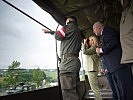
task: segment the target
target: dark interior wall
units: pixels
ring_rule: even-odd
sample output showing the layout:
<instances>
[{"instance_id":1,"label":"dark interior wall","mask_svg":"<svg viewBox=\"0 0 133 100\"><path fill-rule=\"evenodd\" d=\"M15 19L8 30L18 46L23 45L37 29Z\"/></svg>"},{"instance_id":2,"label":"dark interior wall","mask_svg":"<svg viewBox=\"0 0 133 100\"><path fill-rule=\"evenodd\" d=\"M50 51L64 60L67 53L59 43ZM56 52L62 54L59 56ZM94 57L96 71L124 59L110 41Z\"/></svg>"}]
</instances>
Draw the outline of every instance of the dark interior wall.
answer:
<instances>
[{"instance_id":1,"label":"dark interior wall","mask_svg":"<svg viewBox=\"0 0 133 100\"><path fill-rule=\"evenodd\" d=\"M28 92L21 93L4 96L2 96L1 95L0 100L29 100L27 99L32 100L42 100L40 99L45 100L61 100L60 97L60 91L58 86L54 87L42 89L37 90Z\"/></svg>"}]
</instances>

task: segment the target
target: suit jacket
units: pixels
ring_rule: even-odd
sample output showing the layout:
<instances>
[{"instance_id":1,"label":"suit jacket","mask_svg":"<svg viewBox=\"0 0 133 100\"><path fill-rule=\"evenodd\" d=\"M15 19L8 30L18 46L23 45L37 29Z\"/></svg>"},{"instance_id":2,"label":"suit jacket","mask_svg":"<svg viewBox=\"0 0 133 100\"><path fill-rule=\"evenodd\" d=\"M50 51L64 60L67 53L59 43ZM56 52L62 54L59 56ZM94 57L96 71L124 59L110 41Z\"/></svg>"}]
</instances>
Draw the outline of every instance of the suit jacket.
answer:
<instances>
[{"instance_id":1,"label":"suit jacket","mask_svg":"<svg viewBox=\"0 0 133 100\"><path fill-rule=\"evenodd\" d=\"M103 29L101 38L102 40L102 45L103 55L102 53L103 58L106 62L107 68L110 72L113 72L119 69L120 69L120 68L125 66L124 64L120 64L121 57L122 55L122 51L120 42L120 38L119 34L120 35L116 30L111 27L104 27L104 29Z\"/></svg>"}]
</instances>

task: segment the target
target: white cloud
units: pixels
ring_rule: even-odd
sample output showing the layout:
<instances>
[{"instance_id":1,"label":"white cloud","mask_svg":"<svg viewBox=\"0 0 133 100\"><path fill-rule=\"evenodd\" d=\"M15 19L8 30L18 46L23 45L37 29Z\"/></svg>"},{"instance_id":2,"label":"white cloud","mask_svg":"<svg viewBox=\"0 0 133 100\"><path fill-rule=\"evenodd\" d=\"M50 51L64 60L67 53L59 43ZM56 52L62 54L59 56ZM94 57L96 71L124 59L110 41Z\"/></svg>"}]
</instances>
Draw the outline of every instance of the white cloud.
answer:
<instances>
[{"instance_id":1,"label":"white cloud","mask_svg":"<svg viewBox=\"0 0 133 100\"><path fill-rule=\"evenodd\" d=\"M43 34L42 30L41 30L43 27L37 23L30 19L24 15L17 11L13 8L6 4L2 1L0 1L0 14L1 18L0 23L0 66L2 66L2 68L11 64L13 60L15 60L20 61L21 65L21 67L32 68L34 67L32 66L38 66L41 68L47 67L52 68L56 68L55 43L54 37L49 35ZM53 30L55 30L57 26L57 24L53 18L47 13L43 11L43 10L33 3L32 0L8 0L20 9L24 11L45 25Z\"/></svg>"}]
</instances>

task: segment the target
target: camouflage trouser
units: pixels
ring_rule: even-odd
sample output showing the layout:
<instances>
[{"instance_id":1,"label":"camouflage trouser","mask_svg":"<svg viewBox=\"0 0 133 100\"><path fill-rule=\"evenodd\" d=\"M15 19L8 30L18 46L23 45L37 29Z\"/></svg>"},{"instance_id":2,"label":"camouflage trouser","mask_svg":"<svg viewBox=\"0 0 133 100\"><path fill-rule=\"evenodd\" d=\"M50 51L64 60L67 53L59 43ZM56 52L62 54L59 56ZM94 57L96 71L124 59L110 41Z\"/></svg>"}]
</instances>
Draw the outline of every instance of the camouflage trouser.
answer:
<instances>
[{"instance_id":1,"label":"camouflage trouser","mask_svg":"<svg viewBox=\"0 0 133 100\"><path fill-rule=\"evenodd\" d=\"M80 85L79 75L74 73L62 73L64 74L60 74L60 80L62 92L63 100L80 100L79 97L80 99L80 95L77 86L78 88L79 83Z\"/></svg>"},{"instance_id":2,"label":"camouflage trouser","mask_svg":"<svg viewBox=\"0 0 133 100\"><path fill-rule=\"evenodd\" d=\"M98 76L97 78L98 72L88 72L87 75L88 73L88 77L91 88L94 93L95 99L96 100L102 100L102 96L101 95L98 81Z\"/></svg>"}]
</instances>

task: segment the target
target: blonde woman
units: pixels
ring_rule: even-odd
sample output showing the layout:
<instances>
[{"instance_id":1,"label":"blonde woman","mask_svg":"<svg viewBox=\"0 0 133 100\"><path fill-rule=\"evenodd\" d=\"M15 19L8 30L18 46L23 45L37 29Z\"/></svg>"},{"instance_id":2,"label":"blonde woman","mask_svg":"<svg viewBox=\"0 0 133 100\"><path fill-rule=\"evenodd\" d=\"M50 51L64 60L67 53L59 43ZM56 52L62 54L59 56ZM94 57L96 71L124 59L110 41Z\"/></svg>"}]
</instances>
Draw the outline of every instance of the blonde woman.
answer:
<instances>
[{"instance_id":1,"label":"blonde woman","mask_svg":"<svg viewBox=\"0 0 133 100\"><path fill-rule=\"evenodd\" d=\"M102 100L102 98L99 87L98 83L98 79L97 74L98 76L99 68L100 64L99 63L100 59L96 52L96 47L99 46L99 42L98 38L94 35L93 35L89 37L89 41L88 39L84 39L83 48L83 53L84 53L86 58L85 61L85 70L87 73L90 85L91 88L94 93L95 99L96 100Z\"/></svg>"}]
</instances>

